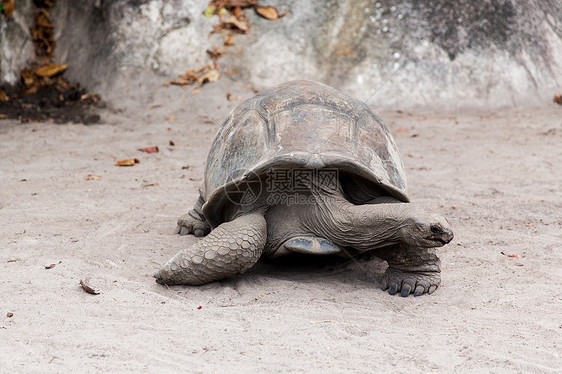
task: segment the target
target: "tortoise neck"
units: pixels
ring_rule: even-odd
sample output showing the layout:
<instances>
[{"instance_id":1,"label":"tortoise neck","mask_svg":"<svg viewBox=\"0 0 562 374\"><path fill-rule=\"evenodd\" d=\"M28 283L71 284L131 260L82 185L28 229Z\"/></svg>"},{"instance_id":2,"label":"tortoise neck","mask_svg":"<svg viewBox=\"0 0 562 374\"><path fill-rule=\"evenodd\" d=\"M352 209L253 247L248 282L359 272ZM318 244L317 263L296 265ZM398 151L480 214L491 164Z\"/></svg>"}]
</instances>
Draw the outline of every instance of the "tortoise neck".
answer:
<instances>
[{"instance_id":1,"label":"tortoise neck","mask_svg":"<svg viewBox=\"0 0 562 374\"><path fill-rule=\"evenodd\" d=\"M373 204L355 205L342 198L327 204L318 204L315 212L302 220L308 229L320 236L330 240L341 246L355 248L361 252L401 242L403 238L403 229L407 224L407 214L408 204L396 201Z\"/></svg>"}]
</instances>

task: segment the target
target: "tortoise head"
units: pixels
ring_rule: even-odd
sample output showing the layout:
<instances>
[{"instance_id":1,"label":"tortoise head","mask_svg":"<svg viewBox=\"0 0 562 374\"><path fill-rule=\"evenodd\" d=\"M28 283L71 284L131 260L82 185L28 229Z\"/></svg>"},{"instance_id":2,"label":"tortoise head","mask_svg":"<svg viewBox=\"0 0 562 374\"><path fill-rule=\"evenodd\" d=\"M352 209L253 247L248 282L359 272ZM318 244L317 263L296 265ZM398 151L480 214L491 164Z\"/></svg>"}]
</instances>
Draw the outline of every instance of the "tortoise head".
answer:
<instances>
[{"instance_id":1,"label":"tortoise head","mask_svg":"<svg viewBox=\"0 0 562 374\"><path fill-rule=\"evenodd\" d=\"M402 233L404 240L408 245L426 248L440 247L449 243L454 237L451 226L445 218L437 214L428 211L418 206L414 207L414 204L407 204L413 209L408 209L408 214L404 222Z\"/></svg>"}]
</instances>

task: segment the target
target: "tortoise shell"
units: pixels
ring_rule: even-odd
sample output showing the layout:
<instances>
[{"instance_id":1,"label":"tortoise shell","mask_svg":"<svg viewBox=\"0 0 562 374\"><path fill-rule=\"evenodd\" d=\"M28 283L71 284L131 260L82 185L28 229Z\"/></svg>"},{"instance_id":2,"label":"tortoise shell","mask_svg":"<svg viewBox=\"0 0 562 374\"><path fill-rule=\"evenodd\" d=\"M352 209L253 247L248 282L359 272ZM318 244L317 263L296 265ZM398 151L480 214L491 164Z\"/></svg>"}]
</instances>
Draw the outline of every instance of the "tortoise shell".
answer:
<instances>
[{"instance_id":1,"label":"tortoise shell","mask_svg":"<svg viewBox=\"0 0 562 374\"><path fill-rule=\"evenodd\" d=\"M243 102L232 111L218 132L208 156L202 191L202 195L206 202L203 207L203 213L213 228L226 220L222 211L231 201L226 192L237 188L246 180L264 175L273 168L337 169L367 181L373 189L382 190L388 195L408 203L405 172L399 152L391 133L378 115L374 113L362 102L326 85L317 82L300 80L286 83L269 89Z\"/></svg>"}]
</instances>

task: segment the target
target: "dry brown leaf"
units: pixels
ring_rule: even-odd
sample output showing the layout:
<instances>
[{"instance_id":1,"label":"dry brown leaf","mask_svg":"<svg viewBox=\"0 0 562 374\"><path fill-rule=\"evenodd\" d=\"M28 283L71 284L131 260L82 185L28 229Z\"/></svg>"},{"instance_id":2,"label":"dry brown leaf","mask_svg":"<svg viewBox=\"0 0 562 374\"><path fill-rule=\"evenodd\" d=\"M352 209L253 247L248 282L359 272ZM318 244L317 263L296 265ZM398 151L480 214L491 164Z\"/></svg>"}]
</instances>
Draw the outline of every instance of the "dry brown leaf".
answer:
<instances>
[{"instance_id":1,"label":"dry brown leaf","mask_svg":"<svg viewBox=\"0 0 562 374\"><path fill-rule=\"evenodd\" d=\"M225 46L232 46L234 44L233 39L233 37L231 33L227 38L224 43Z\"/></svg>"},{"instance_id":2,"label":"dry brown leaf","mask_svg":"<svg viewBox=\"0 0 562 374\"><path fill-rule=\"evenodd\" d=\"M116 161L115 166L133 166L137 163L140 163L140 160L135 158L131 158L133 159L121 159Z\"/></svg>"},{"instance_id":3,"label":"dry brown leaf","mask_svg":"<svg viewBox=\"0 0 562 374\"><path fill-rule=\"evenodd\" d=\"M344 48L336 50L336 54L339 55L345 55L343 56L351 55L355 55L356 53L354 50L348 47L346 48Z\"/></svg>"},{"instance_id":4,"label":"dry brown leaf","mask_svg":"<svg viewBox=\"0 0 562 374\"><path fill-rule=\"evenodd\" d=\"M58 65L56 64L51 64L43 66L37 68L36 73L38 76L43 77L52 77L58 75L62 73L66 70L68 66L65 64Z\"/></svg>"},{"instance_id":5,"label":"dry brown leaf","mask_svg":"<svg viewBox=\"0 0 562 374\"><path fill-rule=\"evenodd\" d=\"M227 97L226 95L228 101L232 101L233 99L233 95L231 93L227 93Z\"/></svg>"},{"instance_id":6,"label":"dry brown leaf","mask_svg":"<svg viewBox=\"0 0 562 374\"><path fill-rule=\"evenodd\" d=\"M7 312L6 316L9 318L13 317L14 314L11 312Z\"/></svg>"},{"instance_id":7,"label":"dry brown leaf","mask_svg":"<svg viewBox=\"0 0 562 374\"><path fill-rule=\"evenodd\" d=\"M223 24L231 25L244 32L248 31L249 28L246 22L238 20L236 17L231 15L231 16L222 21Z\"/></svg>"},{"instance_id":8,"label":"dry brown leaf","mask_svg":"<svg viewBox=\"0 0 562 374\"><path fill-rule=\"evenodd\" d=\"M520 259L521 257L520 255L516 254L506 254L506 253L502 251L501 253L500 251L501 254L511 258L515 258Z\"/></svg>"},{"instance_id":9,"label":"dry brown leaf","mask_svg":"<svg viewBox=\"0 0 562 374\"><path fill-rule=\"evenodd\" d=\"M218 80L220 76L220 75L219 71L213 69L208 71L203 74L198 78L197 83L201 86L206 83L210 82L214 82Z\"/></svg>"},{"instance_id":10,"label":"dry brown leaf","mask_svg":"<svg viewBox=\"0 0 562 374\"><path fill-rule=\"evenodd\" d=\"M175 117L171 116L168 116L167 119L169 121L175 121Z\"/></svg>"},{"instance_id":11,"label":"dry brown leaf","mask_svg":"<svg viewBox=\"0 0 562 374\"><path fill-rule=\"evenodd\" d=\"M198 73L207 68L205 67L201 68L196 71L194 71L187 69L185 75L185 79L190 79L194 81L196 81L198 77Z\"/></svg>"},{"instance_id":12,"label":"dry brown leaf","mask_svg":"<svg viewBox=\"0 0 562 374\"><path fill-rule=\"evenodd\" d=\"M80 284L85 291L91 294L97 295L100 292L94 289L89 285L90 279L91 278L86 278L85 281L81 280L80 279Z\"/></svg>"},{"instance_id":13,"label":"dry brown leaf","mask_svg":"<svg viewBox=\"0 0 562 374\"><path fill-rule=\"evenodd\" d=\"M88 101L93 104L96 104L100 102L101 100L101 99L100 95L96 94L93 94L88 93L81 95L80 101Z\"/></svg>"},{"instance_id":14,"label":"dry brown leaf","mask_svg":"<svg viewBox=\"0 0 562 374\"><path fill-rule=\"evenodd\" d=\"M175 146L176 145L174 141L172 140L170 140L169 143L170 146Z\"/></svg>"},{"instance_id":15,"label":"dry brown leaf","mask_svg":"<svg viewBox=\"0 0 562 374\"><path fill-rule=\"evenodd\" d=\"M141 187L143 188L153 186L159 186L159 183L155 183L157 182L153 183L147 183L142 185Z\"/></svg>"},{"instance_id":16,"label":"dry brown leaf","mask_svg":"<svg viewBox=\"0 0 562 374\"><path fill-rule=\"evenodd\" d=\"M85 180L101 180L102 178L101 176L90 174L89 174L84 177Z\"/></svg>"},{"instance_id":17,"label":"dry brown leaf","mask_svg":"<svg viewBox=\"0 0 562 374\"><path fill-rule=\"evenodd\" d=\"M227 0L225 1L224 2L224 7L229 8L234 8L238 7L243 8L250 7L256 5L258 2L258 0Z\"/></svg>"},{"instance_id":18,"label":"dry brown leaf","mask_svg":"<svg viewBox=\"0 0 562 374\"><path fill-rule=\"evenodd\" d=\"M206 51L209 56L212 60L216 60L224 56L224 51L219 49L215 47L214 47L211 49Z\"/></svg>"},{"instance_id":19,"label":"dry brown leaf","mask_svg":"<svg viewBox=\"0 0 562 374\"><path fill-rule=\"evenodd\" d=\"M562 94L558 94L554 96L553 101L555 103L556 103L560 105L562 105Z\"/></svg>"},{"instance_id":20,"label":"dry brown leaf","mask_svg":"<svg viewBox=\"0 0 562 374\"><path fill-rule=\"evenodd\" d=\"M258 14L264 18L271 20L276 20L276 19L284 17L289 11L290 10L287 10L281 14L278 11L275 7L271 6L257 6L256 5L255 10Z\"/></svg>"},{"instance_id":21,"label":"dry brown leaf","mask_svg":"<svg viewBox=\"0 0 562 374\"><path fill-rule=\"evenodd\" d=\"M33 72L30 68L25 68L21 70L20 76L25 86L31 86L34 82L35 78L35 74Z\"/></svg>"},{"instance_id":22,"label":"dry brown leaf","mask_svg":"<svg viewBox=\"0 0 562 374\"><path fill-rule=\"evenodd\" d=\"M149 146L151 147L146 147L138 149L140 151L147 153L158 153L159 151L158 147L156 146Z\"/></svg>"},{"instance_id":23,"label":"dry brown leaf","mask_svg":"<svg viewBox=\"0 0 562 374\"><path fill-rule=\"evenodd\" d=\"M10 98L9 97L6 93L6 92L0 89L0 102L9 101Z\"/></svg>"},{"instance_id":24,"label":"dry brown leaf","mask_svg":"<svg viewBox=\"0 0 562 374\"><path fill-rule=\"evenodd\" d=\"M33 86L31 87L25 91L24 90L23 95L35 94L38 90L38 87L37 86Z\"/></svg>"},{"instance_id":25,"label":"dry brown leaf","mask_svg":"<svg viewBox=\"0 0 562 374\"><path fill-rule=\"evenodd\" d=\"M13 12L15 9L14 0L5 0L3 1L2 2L3 8L3 12L6 18L10 17Z\"/></svg>"},{"instance_id":26,"label":"dry brown leaf","mask_svg":"<svg viewBox=\"0 0 562 374\"><path fill-rule=\"evenodd\" d=\"M49 265L47 265L46 264L45 269L51 269L55 267L57 265L53 263Z\"/></svg>"},{"instance_id":27,"label":"dry brown leaf","mask_svg":"<svg viewBox=\"0 0 562 374\"><path fill-rule=\"evenodd\" d=\"M171 80L169 83L173 85L179 85L181 86L190 85L196 82L194 80L180 79L173 79L175 80Z\"/></svg>"}]
</instances>

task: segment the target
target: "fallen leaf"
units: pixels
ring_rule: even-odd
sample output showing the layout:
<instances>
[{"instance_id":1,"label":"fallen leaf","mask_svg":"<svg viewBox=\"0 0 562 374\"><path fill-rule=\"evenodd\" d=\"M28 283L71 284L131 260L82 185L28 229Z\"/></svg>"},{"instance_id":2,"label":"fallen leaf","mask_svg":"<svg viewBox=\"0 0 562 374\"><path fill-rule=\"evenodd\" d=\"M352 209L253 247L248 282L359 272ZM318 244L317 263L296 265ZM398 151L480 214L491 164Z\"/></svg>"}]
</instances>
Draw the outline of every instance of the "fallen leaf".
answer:
<instances>
[{"instance_id":1,"label":"fallen leaf","mask_svg":"<svg viewBox=\"0 0 562 374\"><path fill-rule=\"evenodd\" d=\"M195 82L194 80L182 79L173 79L175 80L171 80L169 83L173 85L178 85L182 86L189 85L193 84Z\"/></svg>"},{"instance_id":2,"label":"fallen leaf","mask_svg":"<svg viewBox=\"0 0 562 374\"><path fill-rule=\"evenodd\" d=\"M225 3L225 7L230 8L234 8L238 7L243 8L250 7L256 5L258 2L258 0L226 0Z\"/></svg>"},{"instance_id":3,"label":"fallen leaf","mask_svg":"<svg viewBox=\"0 0 562 374\"><path fill-rule=\"evenodd\" d=\"M58 65L56 64L50 64L48 65L42 66L38 68L37 67L36 73L38 76L43 77L52 77L58 75L62 73L66 70L68 66L65 64Z\"/></svg>"},{"instance_id":4,"label":"fallen leaf","mask_svg":"<svg viewBox=\"0 0 562 374\"><path fill-rule=\"evenodd\" d=\"M7 101L9 101L10 98L9 97L6 93L6 92L0 89L0 102Z\"/></svg>"},{"instance_id":5,"label":"fallen leaf","mask_svg":"<svg viewBox=\"0 0 562 374\"><path fill-rule=\"evenodd\" d=\"M226 95L228 101L232 101L233 99L233 95L231 93L227 93L227 97Z\"/></svg>"},{"instance_id":6,"label":"fallen leaf","mask_svg":"<svg viewBox=\"0 0 562 374\"><path fill-rule=\"evenodd\" d=\"M175 121L175 117L171 116L168 116L167 119L169 121Z\"/></svg>"},{"instance_id":7,"label":"fallen leaf","mask_svg":"<svg viewBox=\"0 0 562 374\"><path fill-rule=\"evenodd\" d=\"M175 146L176 145L174 141L172 140L170 140L169 143L170 146Z\"/></svg>"},{"instance_id":8,"label":"fallen leaf","mask_svg":"<svg viewBox=\"0 0 562 374\"><path fill-rule=\"evenodd\" d=\"M198 78L197 83L201 86L206 83L210 82L214 82L218 80L220 76L220 75L219 71L212 69L214 70L210 70L203 74Z\"/></svg>"},{"instance_id":9,"label":"fallen leaf","mask_svg":"<svg viewBox=\"0 0 562 374\"><path fill-rule=\"evenodd\" d=\"M57 265L53 263L49 265L47 265L46 264L45 269L51 269L55 267Z\"/></svg>"},{"instance_id":10,"label":"fallen leaf","mask_svg":"<svg viewBox=\"0 0 562 374\"><path fill-rule=\"evenodd\" d=\"M198 94L199 92L199 87L195 87L192 91L193 94Z\"/></svg>"},{"instance_id":11,"label":"fallen leaf","mask_svg":"<svg viewBox=\"0 0 562 374\"><path fill-rule=\"evenodd\" d=\"M235 16L231 16L227 18L221 23L228 25L231 25L235 27L241 31L244 32L248 31L249 28L246 22L238 20Z\"/></svg>"},{"instance_id":12,"label":"fallen leaf","mask_svg":"<svg viewBox=\"0 0 562 374\"><path fill-rule=\"evenodd\" d=\"M0 119L5 119L9 117L5 114L0 114Z\"/></svg>"},{"instance_id":13,"label":"fallen leaf","mask_svg":"<svg viewBox=\"0 0 562 374\"><path fill-rule=\"evenodd\" d=\"M102 178L101 176L90 174L89 174L84 177L85 180L101 180Z\"/></svg>"},{"instance_id":14,"label":"fallen leaf","mask_svg":"<svg viewBox=\"0 0 562 374\"><path fill-rule=\"evenodd\" d=\"M7 312L6 316L9 318L11 318L14 314L11 312Z\"/></svg>"},{"instance_id":15,"label":"fallen leaf","mask_svg":"<svg viewBox=\"0 0 562 374\"><path fill-rule=\"evenodd\" d=\"M151 183L143 184L141 187L143 188L153 186L159 186L159 183L154 182L156 183Z\"/></svg>"},{"instance_id":16,"label":"fallen leaf","mask_svg":"<svg viewBox=\"0 0 562 374\"><path fill-rule=\"evenodd\" d=\"M225 46L232 46L234 44L233 39L233 37L231 33L227 38L224 43Z\"/></svg>"},{"instance_id":17,"label":"fallen leaf","mask_svg":"<svg viewBox=\"0 0 562 374\"><path fill-rule=\"evenodd\" d=\"M507 254L502 251L501 253L500 251L501 254L511 258L519 258L517 259L521 258L521 256L517 254Z\"/></svg>"},{"instance_id":18,"label":"fallen leaf","mask_svg":"<svg viewBox=\"0 0 562 374\"><path fill-rule=\"evenodd\" d=\"M255 10L258 14L264 18L271 20L276 20L276 19L284 17L289 11L290 10L286 10L284 13L280 14L276 8L272 6L257 6L256 5Z\"/></svg>"},{"instance_id":19,"label":"fallen leaf","mask_svg":"<svg viewBox=\"0 0 562 374\"><path fill-rule=\"evenodd\" d=\"M121 159L116 161L115 166L133 166L137 163L140 163L140 160L135 158L131 158L133 159Z\"/></svg>"},{"instance_id":20,"label":"fallen leaf","mask_svg":"<svg viewBox=\"0 0 562 374\"><path fill-rule=\"evenodd\" d=\"M163 105L159 104L152 104L154 105L149 105L151 106L147 107L147 110L150 110L161 107Z\"/></svg>"},{"instance_id":21,"label":"fallen leaf","mask_svg":"<svg viewBox=\"0 0 562 374\"><path fill-rule=\"evenodd\" d=\"M14 0L5 0L1 3L2 9L2 10L6 18L10 17L13 12L15 9Z\"/></svg>"},{"instance_id":22,"label":"fallen leaf","mask_svg":"<svg viewBox=\"0 0 562 374\"><path fill-rule=\"evenodd\" d=\"M33 94L37 93L38 88L37 86L33 86L31 87L25 91L24 90L23 95L26 95Z\"/></svg>"},{"instance_id":23,"label":"fallen leaf","mask_svg":"<svg viewBox=\"0 0 562 374\"><path fill-rule=\"evenodd\" d=\"M159 151L158 147L156 146L153 146L149 147L140 148L137 150L147 153L158 153Z\"/></svg>"},{"instance_id":24,"label":"fallen leaf","mask_svg":"<svg viewBox=\"0 0 562 374\"><path fill-rule=\"evenodd\" d=\"M29 86L28 87L32 85L35 79L35 76L33 72L30 68L25 68L21 70L20 76L25 86Z\"/></svg>"},{"instance_id":25,"label":"fallen leaf","mask_svg":"<svg viewBox=\"0 0 562 374\"><path fill-rule=\"evenodd\" d=\"M212 49L206 51L206 52L212 60L216 60L224 56L224 51L219 49L216 47L212 47Z\"/></svg>"},{"instance_id":26,"label":"fallen leaf","mask_svg":"<svg viewBox=\"0 0 562 374\"><path fill-rule=\"evenodd\" d=\"M558 94L554 96L553 101L555 103L556 103L560 105L562 105L562 94Z\"/></svg>"},{"instance_id":27,"label":"fallen leaf","mask_svg":"<svg viewBox=\"0 0 562 374\"><path fill-rule=\"evenodd\" d=\"M90 278L86 278L85 281L81 280L80 279L80 284L85 291L91 294L97 295L98 293L99 295L99 291L96 290L91 287L90 288L89 281L90 283Z\"/></svg>"},{"instance_id":28,"label":"fallen leaf","mask_svg":"<svg viewBox=\"0 0 562 374\"><path fill-rule=\"evenodd\" d=\"M211 4L204 10L203 14L208 18L212 18L213 14L214 15L216 8L215 6Z\"/></svg>"}]
</instances>

